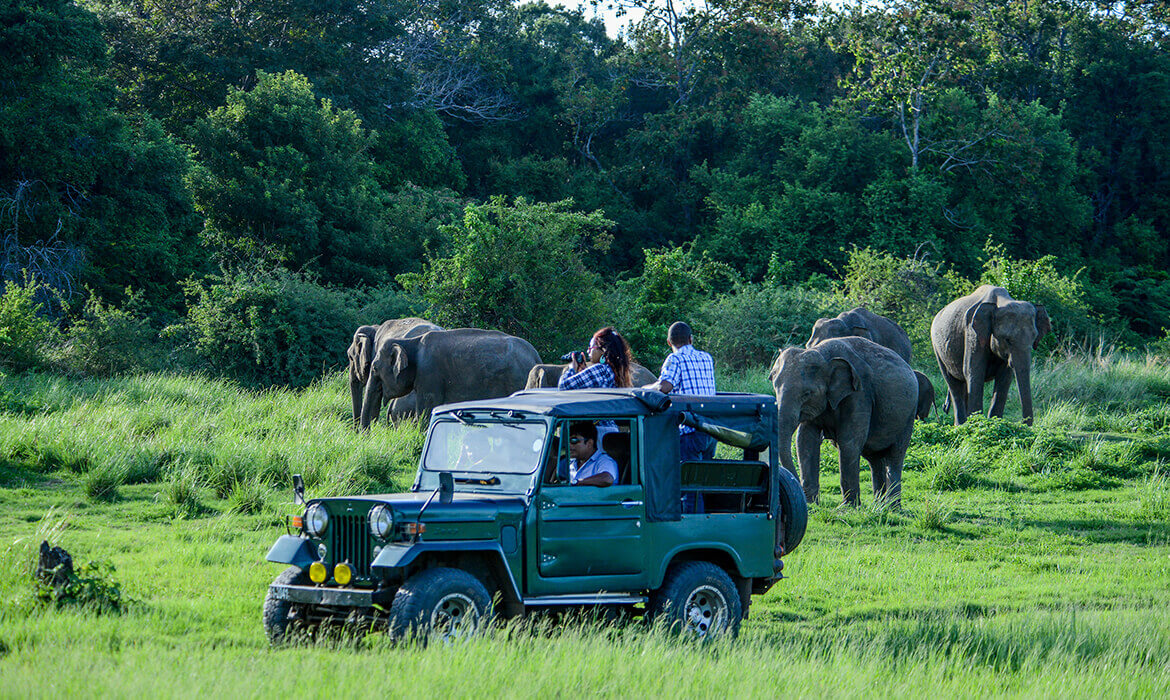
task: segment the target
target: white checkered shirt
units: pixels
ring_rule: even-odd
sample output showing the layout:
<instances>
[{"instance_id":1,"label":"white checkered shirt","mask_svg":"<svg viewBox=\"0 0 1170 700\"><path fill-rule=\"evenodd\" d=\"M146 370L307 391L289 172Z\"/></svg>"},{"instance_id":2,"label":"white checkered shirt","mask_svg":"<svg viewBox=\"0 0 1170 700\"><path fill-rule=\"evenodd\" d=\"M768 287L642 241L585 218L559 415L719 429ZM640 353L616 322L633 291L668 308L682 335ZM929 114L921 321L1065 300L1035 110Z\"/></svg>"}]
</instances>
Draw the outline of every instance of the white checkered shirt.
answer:
<instances>
[{"instance_id":1,"label":"white checkered shirt","mask_svg":"<svg viewBox=\"0 0 1170 700\"><path fill-rule=\"evenodd\" d=\"M696 349L689 344L675 350L665 359L659 377L672 385L672 393L691 395L716 395L713 357L707 353ZM680 424L680 434L694 432L693 428Z\"/></svg>"}]
</instances>

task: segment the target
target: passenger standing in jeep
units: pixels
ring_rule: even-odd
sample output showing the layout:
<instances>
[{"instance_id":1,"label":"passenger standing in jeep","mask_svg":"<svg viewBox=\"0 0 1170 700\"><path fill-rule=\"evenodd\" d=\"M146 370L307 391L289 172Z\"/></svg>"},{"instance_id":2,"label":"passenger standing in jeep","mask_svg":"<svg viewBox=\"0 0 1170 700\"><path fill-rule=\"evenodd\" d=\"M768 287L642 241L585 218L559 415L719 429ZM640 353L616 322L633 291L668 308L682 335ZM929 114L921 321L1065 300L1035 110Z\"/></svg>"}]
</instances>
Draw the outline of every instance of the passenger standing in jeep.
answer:
<instances>
[{"instance_id":1,"label":"passenger standing in jeep","mask_svg":"<svg viewBox=\"0 0 1170 700\"><path fill-rule=\"evenodd\" d=\"M673 351L664 362L657 382L643 387L666 393L689 395L716 395L716 389L712 356L694 348L692 342L692 331L688 324L680 321L670 325L666 340ZM713 458L716 445L713 438L686 425L680 425L680 457L682 462Z\"/></svg>"}]
</instances>

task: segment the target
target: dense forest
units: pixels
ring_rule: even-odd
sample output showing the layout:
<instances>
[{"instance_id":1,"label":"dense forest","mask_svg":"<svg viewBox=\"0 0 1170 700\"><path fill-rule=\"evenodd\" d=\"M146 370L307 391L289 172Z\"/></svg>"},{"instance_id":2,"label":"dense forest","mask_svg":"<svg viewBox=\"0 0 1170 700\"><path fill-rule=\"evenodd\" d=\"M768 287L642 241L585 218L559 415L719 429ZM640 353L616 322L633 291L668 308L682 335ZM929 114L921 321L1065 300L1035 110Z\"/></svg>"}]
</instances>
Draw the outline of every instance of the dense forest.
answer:
<instances>
[{"instance_id":1,"label":"dense forest","mask_svg":"<svg viewBox=\"0 0 1170 700\"><path fill-rule=\"evenodd\" d=\"M305 385L341 362L355 325L416 313L448 326L495 327L529 338L546 358L577 346L599 325L616 324L648 365L662 357L665 324L685 318L725 364L758 367L780 344L803 341L812 318L860 302L901 320L920 343L931 312L978 280L1002 283L1018 297L1046 302L1058 333L1046 342L1165 343L1170 319L1170 10L1161 0L888 0L829 5L803 0L611 0L616 9L645 11L618 38L580 11L506 0L417 0L219 3L202 0L0 0L0 264L6 285L0 304L0 345L9 371L41 366L97 374L164 365L199 368L253 385Z\"/></svg>"}]
</instances>

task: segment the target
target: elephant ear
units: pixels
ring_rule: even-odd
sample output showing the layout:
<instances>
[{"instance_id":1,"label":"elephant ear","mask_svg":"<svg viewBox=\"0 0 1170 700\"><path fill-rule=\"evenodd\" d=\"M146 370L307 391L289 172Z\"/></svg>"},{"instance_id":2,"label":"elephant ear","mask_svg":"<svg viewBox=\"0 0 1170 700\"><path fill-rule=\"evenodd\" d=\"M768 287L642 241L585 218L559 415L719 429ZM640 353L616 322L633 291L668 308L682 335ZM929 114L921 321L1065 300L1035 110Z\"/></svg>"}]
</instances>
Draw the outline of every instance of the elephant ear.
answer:
<instances>
[{"instance_id":1,"label":"elephant ear","mask_svg":"<svg viewBox=\"0 0 1170 700\"><path fill-rule=\"evenodd\" d=\"M372 360L373 360L373 338L364 334L355 339L357 360L355 364L359 369L360 377L367 378L370 376Z\"/></svg>"},{"instance_id":2,"label":"elephant ear","mask_svg":"<svg viewBox=\"0 0 1170 700\"><path fill-rule=\"evenodd\" d=\"M833 358L829 364L828 399L831 408L835 410L843 399L852 393L860 390L861 386L859 377L854 366L845 358Z\"/></svg>"},{"instance_id":3,"label":"elephant ear","mask_svg":"<svg viewBox=\"0 0 1170 700\"><path fill-rule=\"evenodd\" d=\"M409 352L408 354L407 349L400 344L395 344L393 351L393 361L396 375L401 376L407 370L410 365Z\"/></svg>"},{"instance_id":4,"label":"elephant ear","mask_svg":"<svg viewBox=\"0 0 1170 700\"><path fill-rule=\"evenodd\" d=\"M1037 336L1033 344L1033 349L1038 348L1040 341L1047 333L1051 332L1052 327L1050 319L1044 306L1036 304L1034 305L1036 313L1036 325L1038 332Z\"/></svg>"},{"instance_id":5,"label":"elephant ear","mask_svg":"<svg viewBox=\"0 0 1170 700\"><path fill-rule=\"evenodd\" d=\"M975 335L979 347L987 347L990 341L996 308L996 304L992 302L982 302L969 308L965 316L966 327Z\"/></svg>"},{"instance_id":6,"label":"elephant ear","mask_svg":"<svg viewBox=\"0 0 1170 700\"><path fill-rule=\"evenodd\" d=\"M860 325L856 325L852 327L852 334L855 336L871 340L872 342L873 338L868 326Z\"/></svg>"}]
</instances>

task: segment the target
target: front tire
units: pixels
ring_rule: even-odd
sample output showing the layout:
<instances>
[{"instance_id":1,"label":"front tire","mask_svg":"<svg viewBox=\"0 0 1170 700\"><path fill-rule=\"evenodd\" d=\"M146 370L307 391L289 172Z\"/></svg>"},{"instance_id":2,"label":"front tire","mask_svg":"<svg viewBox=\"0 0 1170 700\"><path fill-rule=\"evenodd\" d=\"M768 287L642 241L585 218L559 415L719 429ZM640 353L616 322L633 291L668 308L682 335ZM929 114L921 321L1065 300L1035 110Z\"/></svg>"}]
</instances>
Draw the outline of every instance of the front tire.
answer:
<instances>
[{"instance_id":1,"label":"front tire","mask_svg":"<svg viewBox=\"0 0 1170 700\"><path fill-rule=\"evenodd\" d=\"M704 641L725 636L733 638L737 635L742 616L742 602L737 588L727 572L714 564L704 561L687 561L674 564L668 569L662 586L651 597L649 611L652 622L666 624L671 631Z\"/></svg>"},{"instance_id":2,"label":"front tire","mask_svg":"<svg viewBox=\"0 0 1170 700\"><path fill-rule=\"evenodd\" d=\"M389 616L389 631L392 638L397 639L415 635L424 636L434 633L447 642L473 635L490 618L492 611L491 597L483 583L473 575L461 569L441 567L424 570L414 575L399 588L391 604Z\"/></svg>"},{"instance_id":3,"label":"front tire","mask_svg":"<svg viewBox=\"0 0 1170 700\"><path fill-rule=\"evenodd\" d=\"M266 633L271 644L276 645L288 642L295 624L302 619L303 610L289 601L275 598L271 587L267 593L263 609L263 622ZM273 581L273 585L307 585L309 581L307 572L297 566L290 566Z\"/></svg>"}]
</instances>

